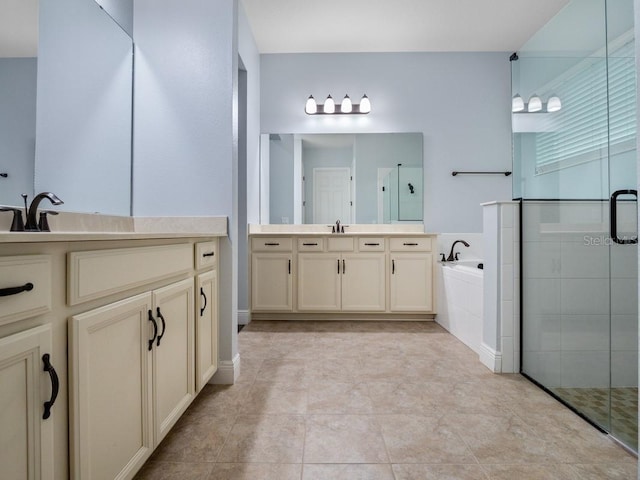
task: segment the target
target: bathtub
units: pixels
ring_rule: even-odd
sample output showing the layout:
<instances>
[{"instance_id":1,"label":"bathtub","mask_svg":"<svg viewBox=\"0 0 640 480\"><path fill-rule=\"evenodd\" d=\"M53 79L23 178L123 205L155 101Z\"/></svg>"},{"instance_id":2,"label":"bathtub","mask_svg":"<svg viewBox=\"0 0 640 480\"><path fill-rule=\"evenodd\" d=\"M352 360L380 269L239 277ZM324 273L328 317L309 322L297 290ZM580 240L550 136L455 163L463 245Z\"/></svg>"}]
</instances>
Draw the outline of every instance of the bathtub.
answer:
<instances>
[{"instance_id":1,"label":"bathtub","mask_svg":"<svg viewBox=\"0 0 640 480\"><path fill-rule=\"evenodd\" d=\"M441 292L440 296L441 302L441 312L436 319L441 325L479 355L482 341L483 315L483 270L478 266L482 264L482 260L465 260L451 263L444 262L440 264L441 274Z\"/></svg>"}]
</instances>

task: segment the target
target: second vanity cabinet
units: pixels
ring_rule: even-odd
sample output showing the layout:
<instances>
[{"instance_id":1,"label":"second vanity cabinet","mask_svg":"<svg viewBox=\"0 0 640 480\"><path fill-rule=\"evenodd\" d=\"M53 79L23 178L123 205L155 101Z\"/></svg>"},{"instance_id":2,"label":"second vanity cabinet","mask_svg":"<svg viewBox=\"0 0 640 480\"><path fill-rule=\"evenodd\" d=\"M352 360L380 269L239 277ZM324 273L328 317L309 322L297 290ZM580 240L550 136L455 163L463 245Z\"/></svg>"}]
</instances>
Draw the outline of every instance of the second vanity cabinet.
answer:
<instances>
[{"instance_id":1,"label":"second vanity cabinet","mask_svg":"<svg viewBox=\"0 0 640 480\"><path fill-rule=\"evenodd\" d=\"M391 240L390 251L391 268L390 285L390 311L398 312L433 311L433 291L432 287L433 267L433 256L431 252L431 239L425 238L411 239L402 238Z\"/></svg>"},{"instance_id":2,"label":"second vanity cabinet","mask_svg":"<svg viewBox=\"0 0 640 480\"><path fill-rule=\"evenodd\" d=\"M433 297L433 257L431 250L433 235L400 236L396 235L259 235L251 236L251 311L255 319L317 318L321 315L355 318L365 315L369 318L397 317L402 318L433 316L435 312Z\"/></svg>"},{"instance_id":3,"label":"second vanity cabinet","mask_svg":"<svg viewBox=\"0 0 640 480\"><path fill-rule=\"evenodd\" d=\"M335 237L334 238L318 239L314 242L309 239L300 239L301 246L310 245L316 242L320 245L326 243L326 250L333 253L298 253L297 260L298 265L297 286L297 306L299 311L346 311L365 312L386 311L386 297L385 293L386 277L384 246L384 239L376 239L372 242L382 246L382 253L355 252L355 237ZM324 248L318 250L324 252Z\"/></svg>"},{"instance_id":4,"label":"second vanity cabinet","mask_svg":"<svg viewBox=\"0 0 640 480\"><path fill-rule=\"evenodd\" d=\"M293 257L293 243L291 238L256 238L252 239L251 276L251 284L256 287L251 289L251 300L253 308L258 311L273 312L289 312L293 310L292 279Z\"/></svg>"}]
</instances>

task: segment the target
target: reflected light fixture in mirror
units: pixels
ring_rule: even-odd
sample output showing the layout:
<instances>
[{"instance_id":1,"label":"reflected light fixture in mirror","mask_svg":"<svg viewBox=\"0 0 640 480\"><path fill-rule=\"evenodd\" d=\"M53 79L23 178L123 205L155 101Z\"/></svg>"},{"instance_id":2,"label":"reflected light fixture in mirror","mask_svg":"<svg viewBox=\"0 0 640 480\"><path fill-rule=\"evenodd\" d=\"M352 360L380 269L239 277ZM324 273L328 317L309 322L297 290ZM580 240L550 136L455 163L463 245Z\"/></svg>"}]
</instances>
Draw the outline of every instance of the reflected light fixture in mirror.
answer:
<instances>
[{"instance_id":1,"label":"reflected light fixture in mirror","mask_svg":"<svg viewBox=\"0 0 640 480\"><path fill-rule=\"evenodd\" d=\"M561 110L562 106L560 98L556 95L553 95L548 99L547 104L547 112L553 113L554 112Z\"/></svg>"},{"instance_id":2,"label":"reflected light fixture in mirror","mask_svg":"<svg viewBox=\"0 0 640 480\"><path fill-rule=\"evenodd\" d=\"M364 94L359 104L354 104L347 93L340 104L336 104L331 95L328 96L324 104L317 104L315 99L312 94L308 98L305 105L305 113L309 115L343 115L366 114L370 113L371 109L370 99Z\"/></svg>"},{"instance_id":3,"label":"reflected light fixture in mirror","mask_svg":"<svg viewBox=\"0 0 640 480\"><path fill-rule=\"evenodd\" d=\"M542 100L537 94L533 94L530 98L528 103L526 105L520 95L518 93L512 97L512 113L544 113ZM559 112L562 108L562 103L558 95L552 94L546 103L546 112L550 113Z\"/></svg>"},{"instance_id":4,"label":"reflected light fixture in mirror","mask_svg":"<svg viewBox=\"0 0 640 480\"><path fill-rule=\"evenodd\" d=\"M542 110L542 102L540 98L537 94L533 94L529 99L527 107L528 112L538 112Z\"/></svg>"},{"instance_id":5,"label":"reflected light fixture in mirror","mask_svg":"<svg viewBox=\"0 0 640 480\"><path fill-rule=\"evenodd\" d=\"M512 99L512 112L516 113L519 112L524 111L525 108L524 101L520 95L516 94Z\"/></svg>"}]
</instances>

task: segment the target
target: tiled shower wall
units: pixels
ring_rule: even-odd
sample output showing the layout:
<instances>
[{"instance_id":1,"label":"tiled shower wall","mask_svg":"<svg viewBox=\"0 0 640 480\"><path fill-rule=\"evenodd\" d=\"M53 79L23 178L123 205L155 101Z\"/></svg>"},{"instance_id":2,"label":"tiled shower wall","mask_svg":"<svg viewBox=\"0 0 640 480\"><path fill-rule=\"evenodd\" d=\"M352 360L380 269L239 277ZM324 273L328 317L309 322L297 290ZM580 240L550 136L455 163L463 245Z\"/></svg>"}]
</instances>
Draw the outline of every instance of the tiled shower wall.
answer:
<instances>
[{"instance_id":1,"label":"tiled shower wall","mask_svg":"<svg viewBox=\"0 0 640 480\"><path fill-rule=\"evenodd\" d=\"M525 201L523 208L523 298L524 332L523 371L548 387L582 388L587 387L608 387L610 374L612 387L637 386L637 245L615 245L609 235L609 202L573 201L555 201L537 202ZM635 204L618 204L619 231L635 231Z\"/></svg>"},{"instance_id":2,"label":"tiled shower wall","mask_svg":"<svg viewBox=\"0 0 640 480\"><path fill-rule=\"evenodd\" d=\"M494 371L504 373L514 373L520 371L520 348L519 249L519 202L491 202L483 205L485 266L484 271L484 308L483 351L481 358L484 364Z\"/></svg>"}]
</instances>

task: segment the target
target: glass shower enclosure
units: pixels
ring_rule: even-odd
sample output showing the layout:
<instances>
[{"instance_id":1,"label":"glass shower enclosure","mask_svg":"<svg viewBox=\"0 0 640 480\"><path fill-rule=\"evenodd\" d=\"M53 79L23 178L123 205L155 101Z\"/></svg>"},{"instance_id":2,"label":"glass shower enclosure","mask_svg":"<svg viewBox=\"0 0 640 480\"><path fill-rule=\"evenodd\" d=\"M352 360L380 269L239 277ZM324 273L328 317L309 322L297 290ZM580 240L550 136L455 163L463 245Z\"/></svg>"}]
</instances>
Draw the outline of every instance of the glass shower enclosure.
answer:
<instances>
[{"instance_id":1,"label":"glass shower enclosure","mask_svg":"<svg viewBox=\"0 0 640 480\"><path fill-rule=\"evenodd\" d=\"M582 416L637 452L638 448L638 284L636 134L636 81L633 0L573 0L519 50L512 60L514 198L521 200L521 371Z\"/></svg>"}]
</instances>

